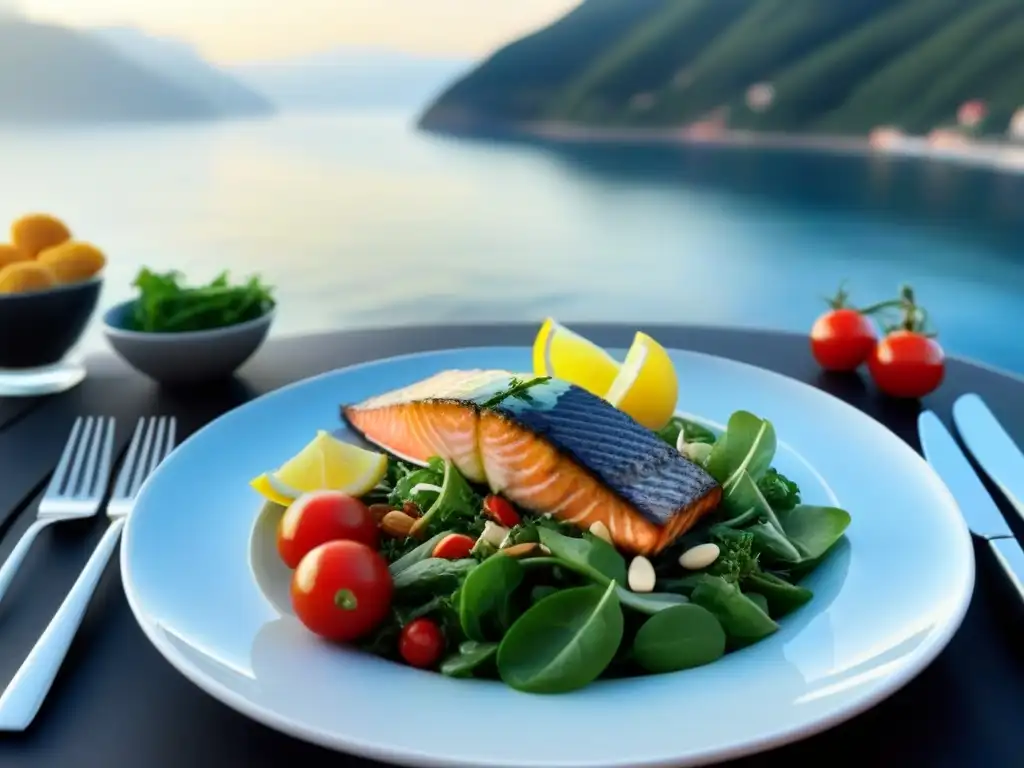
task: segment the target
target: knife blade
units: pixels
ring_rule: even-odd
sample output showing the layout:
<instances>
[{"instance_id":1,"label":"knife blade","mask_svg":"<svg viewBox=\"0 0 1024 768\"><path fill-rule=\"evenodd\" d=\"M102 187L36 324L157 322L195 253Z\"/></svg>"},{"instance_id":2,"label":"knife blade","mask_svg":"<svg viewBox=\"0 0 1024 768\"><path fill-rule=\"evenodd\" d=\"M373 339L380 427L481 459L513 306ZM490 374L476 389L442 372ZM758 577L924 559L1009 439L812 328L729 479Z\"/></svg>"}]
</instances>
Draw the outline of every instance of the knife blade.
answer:
<instances>
[{"instance_id":1,"label":"knife blade","mask_svg":"<svg viewBox=\"0 0 1024 768\"><path fill-rule=\"evenodd\" d=\"M956 501L972 533L986 543L996 561L1020 596L1024 601L1024 550L1014 538L1009 526L956 441L936 415L930 411L923 411L918 418L919 436L925 458L946 485Z\"/></svg>"},{"instance_id":2,"label":"knife blade","mask_svg":"<svg viewBox=\"0 0 1024 768\"><path fill-rule=\"evenodd\" d=\"M982 399L976 393L959 397L953 407L954 422L967 448L984 471L997 486L1020 515L1024 518L1024 454L1002 426Z\"/></svg>"}]
</instances>

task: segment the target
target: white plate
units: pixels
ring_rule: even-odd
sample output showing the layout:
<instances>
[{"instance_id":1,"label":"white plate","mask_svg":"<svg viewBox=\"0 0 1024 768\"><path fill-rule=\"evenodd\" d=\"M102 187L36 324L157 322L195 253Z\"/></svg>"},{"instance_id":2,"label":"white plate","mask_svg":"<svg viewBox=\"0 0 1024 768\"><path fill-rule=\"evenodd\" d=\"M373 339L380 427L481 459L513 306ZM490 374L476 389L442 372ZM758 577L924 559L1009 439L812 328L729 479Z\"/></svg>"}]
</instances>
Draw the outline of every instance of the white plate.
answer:
<instances>
[{"instance_id":1,"label":"white plate","mask_svg":"<svg viewBox=\"0 0 1024 768\"><path fill-rule=\"evenodd\" d=\"M203 690L257 721L310 742L395 763L432 766L589 767L691 766L731 758L788 742L825 729L877 703L919 673L947 643L963 618L973 586L974 566L970 537L953 499L925 461L886 428L838 400L791 379L747 365L692 352L672 352L680 379L680 409L723 424L734 409L747 409L774 422L781 444L775 466L801 484L805 502L839 505L853 515L846 539L806 582L816 598L783 621L776 635L705 667L674 674L600 682L575 693L552 696L523 695L495 682L454 680L328 645L309 634L290 616L283 616L257 587L249 565L250 533L262 505L247 481L301 450L318 429L338 429L340 406L450 368L531 369L530 350L523 348L482 348L411 355L353 367L292 385L231 411L196 434L171 455L146 484L123 535L122 572L129 603L146 635L170 662Z\"/></svg>"}]
</instances>

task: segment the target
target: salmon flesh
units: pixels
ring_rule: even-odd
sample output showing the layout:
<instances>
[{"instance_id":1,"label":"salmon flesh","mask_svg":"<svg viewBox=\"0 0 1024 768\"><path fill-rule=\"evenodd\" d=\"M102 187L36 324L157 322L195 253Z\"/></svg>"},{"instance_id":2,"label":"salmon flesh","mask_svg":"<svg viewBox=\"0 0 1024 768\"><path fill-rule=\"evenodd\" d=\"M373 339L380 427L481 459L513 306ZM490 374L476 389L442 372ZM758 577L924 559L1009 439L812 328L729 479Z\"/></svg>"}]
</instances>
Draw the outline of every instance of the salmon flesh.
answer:
<instances>
[{"instance_id":1,"label":"salmon flesh","mask_svg":"<svg viewBox=\"0 0 1024 768\"><path fill-rule=\"evenodd\" d=\"M630 553L648 555L660 552L720 503L722 489L706 471L623 412L588 391L556 379L542 380L524 389L509 391L515 382L529 382L532 377L499 370L445 371L416 383L341 409L343 420L369 442L400 458L421 465L434 455L450 461L471 481L485 485L527 510L569 522L585 530L598 521L605 523L617 547Z\"/></svg>"}]
</instances>

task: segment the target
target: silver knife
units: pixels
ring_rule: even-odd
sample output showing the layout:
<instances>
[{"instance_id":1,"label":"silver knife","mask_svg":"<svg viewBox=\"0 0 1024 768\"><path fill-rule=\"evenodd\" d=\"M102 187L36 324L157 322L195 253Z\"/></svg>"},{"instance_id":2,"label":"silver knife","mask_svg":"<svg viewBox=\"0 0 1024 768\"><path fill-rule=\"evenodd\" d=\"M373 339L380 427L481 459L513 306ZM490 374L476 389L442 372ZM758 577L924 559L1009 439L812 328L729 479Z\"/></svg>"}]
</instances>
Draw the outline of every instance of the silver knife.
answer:
<instances>
[{"instance_id":1,"label":"silver knife","mask_svg":"<svg viewBox=\"0 0 1024 768\"><path fill-rule=\"evenodd\" d=\"M967 448L984 471L999 488L1020 515L1024 518L1024 455L981 398L974 393L959 397L953 407L954 422Z\"/></svg>"},{"instance_id":2,"label":"silver knife","mask_svg":"<svg viewBox=\"0 0 1024 768\"><path fill-rule=\"evenodd\" d=\"M1024 601L1024 551L1014 537L1005 519L953 437L933 412L924 410L919 417L919 434L925 458L947 486L957 503L972 533L985 542L994 554L997 562Z\"/></svg>"}]
</instances>

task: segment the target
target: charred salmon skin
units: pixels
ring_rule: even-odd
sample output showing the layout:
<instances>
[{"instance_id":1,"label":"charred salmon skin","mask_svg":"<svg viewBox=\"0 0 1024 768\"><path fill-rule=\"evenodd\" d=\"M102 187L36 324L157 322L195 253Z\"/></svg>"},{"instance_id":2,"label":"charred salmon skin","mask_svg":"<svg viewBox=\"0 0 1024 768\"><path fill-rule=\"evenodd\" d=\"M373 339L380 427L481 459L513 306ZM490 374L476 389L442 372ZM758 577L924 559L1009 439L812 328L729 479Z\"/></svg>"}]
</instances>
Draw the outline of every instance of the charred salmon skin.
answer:
<instances>
[{"instance_id":1,"label":"charred salmon skin","mask_svg":"<svg viewBox=\"0 0 1024 768\"><path fill-rule=\"evenodd\" d=\"M616 545L628 553L657 554L718 505L723 490L705 470L606 401L574 385L555 379L536 380L501 370L445 371L416 383L341 409L344 421L369 442L403 459L422 464L435 455L451 461L472 482L483 483L528 511L552 516L586 529L599 520L606 525Z\"/></svg>"}]
</instances>

